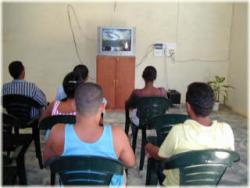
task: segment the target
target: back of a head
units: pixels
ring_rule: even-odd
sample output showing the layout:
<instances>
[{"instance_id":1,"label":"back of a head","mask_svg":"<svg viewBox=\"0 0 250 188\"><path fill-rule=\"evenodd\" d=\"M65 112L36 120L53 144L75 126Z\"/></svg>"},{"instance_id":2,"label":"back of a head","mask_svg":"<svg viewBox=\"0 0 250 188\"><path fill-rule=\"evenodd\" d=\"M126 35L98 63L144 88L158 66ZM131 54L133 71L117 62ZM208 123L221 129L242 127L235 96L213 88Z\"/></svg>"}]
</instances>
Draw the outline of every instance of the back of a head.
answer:
<instances>
[{"instance_id":1,"label":"back of a head","mask_svg":"<svg viewBox=\"0 0 250 188\"><path fill-rule=\"evenodd\" d=\"M9 67L9 72L11 76L15 79L18 79L21 74L24 70L24 67L21 61L14 61L10 63L8 69Z\"/></svg>"},{"instance_id":2,"label":"back of a head","mask_svg":"<svg viewBox=\"0 0 250 188\"><path fill-rule=\"evenodd\" d=\"M78 65L76 65L73 70L75 72L79 73L81 77L81 79L85 81L87 79L89 71L86 65L80 64Z\"/></svg>"},{"instance_id":3,"label":"back of a head","mask_svg":"<svg viewBox=\"0 0 250 188\"><path fill-rule=\"evenodd\" d=\"M78 114L79 114L82 116L95 115L98 111L99 108L102 103L103 99L103 93L102 89L98 84L92 83L83 83L78 86L78 87L75 94L76 109Z\"/></svg>"},{"instance_id":4,"label":"back of a head","mask_svg":"<svg viewBox=\"0 0 250 188\"><path fill-rule=\"evenodd\" d=\"M76 72L72 72L68 73L64 78L63 83L63 88L68 99L69 98L74 98L74 96L76 89L81 82L81 76Z\"/></svg>"},{"instance_id":5,"label":"back of a head","mask_svg":"<svg viewBox=\"0 0 250 188\"><path fill-rule=\"evenodd\" d=\"M214 104L214 94L212 89L208 84L200 82L194 82L189 85L188 88L186 95L186 102L188 102L191 106L195 114L200 117L204 117L208 116L211 112Z\"/></svg>"},{"instance_id":6,"label":"back of a head","mask_svg":"<svg viewBox=\"0 0 250 188\"><path fill-rule=\"evenodd\" d=\"M157 73L156 69L152 66L147 66L144 70L142 76L143 78L146 82L153 81L155 80L157 76Z\"/></svg>"}]
</instances>

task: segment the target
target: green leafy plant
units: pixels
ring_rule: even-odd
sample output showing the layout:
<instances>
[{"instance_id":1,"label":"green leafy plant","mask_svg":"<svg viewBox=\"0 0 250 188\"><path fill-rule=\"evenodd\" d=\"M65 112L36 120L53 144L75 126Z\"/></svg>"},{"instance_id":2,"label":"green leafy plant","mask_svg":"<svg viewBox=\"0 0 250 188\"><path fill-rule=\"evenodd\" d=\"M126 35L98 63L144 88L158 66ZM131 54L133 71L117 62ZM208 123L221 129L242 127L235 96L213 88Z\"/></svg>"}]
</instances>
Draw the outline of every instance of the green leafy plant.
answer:
<instances>
[{"instance_id":1,"label":"green leafy plant","mask_svg":"<svg viewBox=\"0 0 250 188\"><path fill-rule=\"evenodd\" d=\"M208 82L208 83L211 87L213 90L215 97L216 102L220 102L221 97L223 97L223 101L225 104L225 102L228 98L228 89L231 88L232 90L233 86L227 85L223 82L225 82L225 77L215 76L215 79Z\"/></svg>"}]
</instances>

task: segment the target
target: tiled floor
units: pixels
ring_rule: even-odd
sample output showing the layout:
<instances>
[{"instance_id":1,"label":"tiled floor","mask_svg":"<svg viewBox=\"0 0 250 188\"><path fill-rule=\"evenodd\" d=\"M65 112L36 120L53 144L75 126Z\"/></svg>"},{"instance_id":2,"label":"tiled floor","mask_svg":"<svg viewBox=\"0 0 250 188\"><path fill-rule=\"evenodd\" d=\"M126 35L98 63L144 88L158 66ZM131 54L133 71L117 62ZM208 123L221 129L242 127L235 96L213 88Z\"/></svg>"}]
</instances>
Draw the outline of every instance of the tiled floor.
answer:
<instances>
[{"instance_id":1,"label":"tiled floor","mask_svg":"<svg viewBox=\"0 0 250 188\"><path fill-rule=\"evenodd\" d=\"M212 118L227 122L231 125L234 132L235 138L235 150L239 153L241 158L240 162L234 164L231 168L227 170L220 183L220 185L229 185L246 186L248 179L248 152L247 148L248 144L248 138L247 119L232 112L224 107L220 112L212 113ZM44 169L40 170L38 166L38 162L35 157L34 144L32 143L27 152L26 157L26 165L28 184L31 185L49 185L50 181L50 174L48 169ZM139 186L145 185L146 169L146 159L145 162L143 171L139 172L138 167L139 162L140 140L140 134L138 134L139 138L137 145L136 153L137 159L137 165L133 168L128 170L128 185ZM119 111L113 112L108 111L105 115L104 122L109 123L116 123L124 129L124 125L125 119L124 112ZM180 108L175 107L170 109L168 113L185 113L185 108L182 107ZM42 147L44 143L42 139Z\"/></svg>"}]
</instances>

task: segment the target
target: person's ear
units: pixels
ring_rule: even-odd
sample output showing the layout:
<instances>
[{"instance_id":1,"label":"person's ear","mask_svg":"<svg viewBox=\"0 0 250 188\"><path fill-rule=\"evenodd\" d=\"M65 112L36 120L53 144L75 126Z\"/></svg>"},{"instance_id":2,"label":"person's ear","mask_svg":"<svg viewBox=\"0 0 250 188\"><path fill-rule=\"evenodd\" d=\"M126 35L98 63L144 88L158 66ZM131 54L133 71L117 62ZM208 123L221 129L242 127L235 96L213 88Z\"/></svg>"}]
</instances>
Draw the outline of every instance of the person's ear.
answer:
<instances>
[{"instance_id":1,"label":"person's ear","mask_svg":"<svg viewBox=\"0 0 250 188\"><path fill-rule=\"evenodd\" d=\"M192 109L191 110L191 106L187 101L186 104L186 110L189 115L190 113Z\"/></svg>"},{"instance_id":2,"label":"person's ear","mask_svg":"<svg viewBox=\"0 0 250 188\"><path fill-rule=\"evenodd\" d=\"M20 75L19 78L24 79L25 77L25 70L23 70Z\"/></svg>"},{"instance_id":3,"label":"person's ear","mask_svg":"<svg viewBox=\"0 0 250 188\"><path fill-rule=\"evenodd\" d=\"M103 103L101 104L99 109L101 113L104 113L106 108L106 104Z\"/></svg>"}]
</instances>

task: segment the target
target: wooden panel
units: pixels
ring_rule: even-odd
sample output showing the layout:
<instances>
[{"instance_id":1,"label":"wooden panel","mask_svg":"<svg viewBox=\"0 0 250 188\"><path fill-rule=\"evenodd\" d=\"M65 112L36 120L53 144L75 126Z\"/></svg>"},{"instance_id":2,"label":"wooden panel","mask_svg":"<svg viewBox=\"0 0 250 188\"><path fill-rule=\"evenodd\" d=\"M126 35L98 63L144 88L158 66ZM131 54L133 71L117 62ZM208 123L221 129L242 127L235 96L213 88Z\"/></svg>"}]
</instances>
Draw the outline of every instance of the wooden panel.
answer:
<instances>
[{"instance_id":1,"label":"wooden panel","mask_svg":"<svg viewBox=\"0 0 250 188\"><path fill-rule=\"evenodd\" d=\"M120 109L124 109L124 104L126 100L127 100L134 88L135 76L135 57L127 57L123 56L121 57L116 57L116 76L115 74L116 80L116 84L115 103L116 108Z\"/></svg>"},{"instance_id":2,"label":"wooden panel","mask_svg":"<svg viewBox=\"0 0 250 188\"><path fill-rule=\"evenodd\" d=\"M115 63L116 63L114 58L110 58L109 56L97 56L97 61L96 59L97 64L97 68L96 72L97 76L97 83L103 88L104 96L107 99L108 103L107 108L115 108Z\"/></svg>"}]
</instances>

